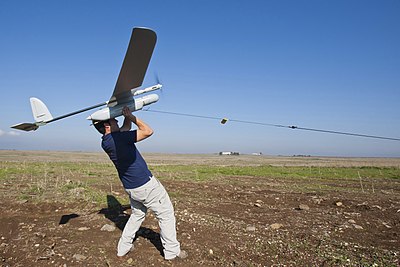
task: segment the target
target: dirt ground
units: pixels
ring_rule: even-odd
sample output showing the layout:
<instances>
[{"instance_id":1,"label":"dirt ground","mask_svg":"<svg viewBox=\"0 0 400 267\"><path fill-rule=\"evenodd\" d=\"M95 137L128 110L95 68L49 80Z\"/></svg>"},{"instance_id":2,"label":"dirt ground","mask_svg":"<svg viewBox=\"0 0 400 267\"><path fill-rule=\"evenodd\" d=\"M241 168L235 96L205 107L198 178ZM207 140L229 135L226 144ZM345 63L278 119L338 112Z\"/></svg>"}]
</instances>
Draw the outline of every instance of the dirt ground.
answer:
<instances>
[{"instance_id":1,"label":"dirt ground","mask_svg":"<svg viewBox=\"0 0 400 267\"><path fill-rule=\"evenodd\" d=\"M32 176L27 175L20 179L7 180L7 176L1 180L0 213L0 266L7 266L400 266L400 159L344 158L309 158L242 156L144 154L150 166L183 165L257 166L261 165L278 166L365 167L391 167L398 168L394 178L374 180L363 177L363 181L352 180L330 179L324 182L307 179L279 179L275 177L258 177L246 175L234 175L206 181L180 180L160 175L160 179L170 194L176 213L178 236L182 246L189 254L188 259L171 261L163 260L157 219L149 212L134 242L134 250L122 258L116 258L116 244L130 213L124 191L116 177L111 184L111 190L101 184L89 186L108 192L106 204L101 205L76 197L76 201L65 201L62 194L38 200L18 197L18 190L22 190L25 184L32 181ZM85 162L89 164L96 162L107 164L108 160L103 153L62 152L0 151L0 160L3 169L11 162ZM321 189L301 191L302 185L318 183ZM105 225L117 227L111 231L102 229Z\"/></svg>"}]
</instances>

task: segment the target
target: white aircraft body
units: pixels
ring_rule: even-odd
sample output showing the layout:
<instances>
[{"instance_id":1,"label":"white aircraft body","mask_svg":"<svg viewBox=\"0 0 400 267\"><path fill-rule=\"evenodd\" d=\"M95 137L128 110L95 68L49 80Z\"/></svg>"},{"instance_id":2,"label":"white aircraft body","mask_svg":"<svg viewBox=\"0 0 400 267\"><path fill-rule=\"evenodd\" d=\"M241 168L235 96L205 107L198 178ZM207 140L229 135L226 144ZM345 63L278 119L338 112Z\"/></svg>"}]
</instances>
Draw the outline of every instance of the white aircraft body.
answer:
<instances>
[{"instance_id":1,"label":"white aircraft body","mask_svg":"<svg viewBox=\"0 0 400 267\"><path fill-rule=\"evenodd\" d=\"M44 103L37 98L32 97L30 100L32 111L35 122L31 123L21 123L11 126L11 128L27 131L36 130L41 126L83 112L106 105L107 106L90 115L87 119L94 121L102 121L117 117L122 115L122 110L124 106L128 106L131 111L136 111L141 109L145 106L156 102L160 99L157 94L151 94L135 98L133 97L161 89L162 85L158 83L156 85L142 89L139 89L143 82L157 39L156 34L153 30L146 28L134 28L131 37L125 57L112 95L108 101L64 115L54 118L53 117Z\"/></svg>"}]
</instances>

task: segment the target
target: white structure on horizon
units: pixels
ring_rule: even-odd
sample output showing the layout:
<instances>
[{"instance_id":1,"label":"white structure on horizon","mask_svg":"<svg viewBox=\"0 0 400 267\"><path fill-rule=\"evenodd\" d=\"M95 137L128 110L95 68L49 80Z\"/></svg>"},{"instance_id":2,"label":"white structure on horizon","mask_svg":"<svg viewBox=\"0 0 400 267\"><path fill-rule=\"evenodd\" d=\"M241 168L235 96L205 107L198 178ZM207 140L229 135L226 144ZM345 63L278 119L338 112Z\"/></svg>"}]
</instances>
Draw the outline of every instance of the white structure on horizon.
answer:
<instances>
[{"instance_id":1,"label":"white structure on horizon","mask_svg":"<svg viewBox=\"0 0 400 267\"><path fill-rule=\"evenodd\" d=\"M221 152L219 152L219 155L239 155L239 152L225 151Z\"/></svg>"}]
</instances>

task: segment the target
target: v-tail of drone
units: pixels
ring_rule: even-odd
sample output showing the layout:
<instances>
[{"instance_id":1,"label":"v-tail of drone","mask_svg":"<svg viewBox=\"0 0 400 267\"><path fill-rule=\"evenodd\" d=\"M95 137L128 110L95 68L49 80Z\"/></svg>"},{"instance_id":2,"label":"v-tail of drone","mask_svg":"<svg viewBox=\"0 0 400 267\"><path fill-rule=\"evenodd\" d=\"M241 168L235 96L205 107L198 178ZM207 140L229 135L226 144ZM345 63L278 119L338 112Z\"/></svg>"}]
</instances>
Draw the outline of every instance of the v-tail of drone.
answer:
<instances>
[{"instance_id":1,"label":"v-tail of drone","mask_svg":"<svg viewBox=\"0 0 400 267\"><path fill-rule=\"evenodd\" d=\"M146 28L134 28L131 37L128 47L112 96L108 101L60 116L54 118L45 104L40 99L33 97L30 100L34 121L31 123L21 123L11 126L11 128L27 131L37 130L41 126L73 115L104 106L107 106L90 115L87 119L95 122L102 121L121 116L123 107L127 106L132 112L140 110L145 106L149 105L158 101L160 97L156 94L147 94L147 93L161 89L162 85L159 83L153 86L142 89L139 89L143 82L156 42L157 37L153 30ZM146 95L139 97L135 96L146 94Z\"/></svg>"}]
</instances>

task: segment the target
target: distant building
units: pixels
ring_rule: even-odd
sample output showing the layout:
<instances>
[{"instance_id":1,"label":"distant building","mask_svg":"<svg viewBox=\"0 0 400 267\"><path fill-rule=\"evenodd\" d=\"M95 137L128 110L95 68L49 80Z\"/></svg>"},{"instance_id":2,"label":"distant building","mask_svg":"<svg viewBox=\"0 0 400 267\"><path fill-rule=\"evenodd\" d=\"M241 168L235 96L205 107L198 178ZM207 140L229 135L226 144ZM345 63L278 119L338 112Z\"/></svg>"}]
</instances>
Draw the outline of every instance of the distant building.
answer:
<instances>
[{"instance_id":1,"label":"distant building","mask_svg":"<svg viewBox=\"0 0 400 267\"><path fill-rule=\"evenodd\" d=\"M262 154L262 152L255 152L250 155L261 156Z\"/></svg>"},{"instance_id":2,"label":"distant building","mask_svg":"<svg viewBox=\"0 0 400 267\"><path fill-rule=\"evenodd\" d=\"M223 151L225 152L219 152L219 155L239 155L239 152Z\"/></svg>"}]
</instances>

